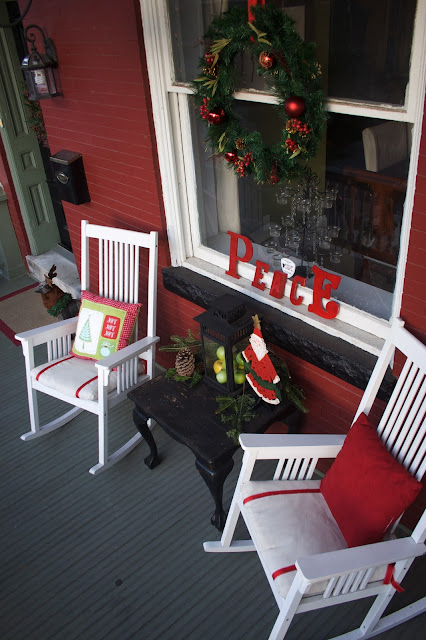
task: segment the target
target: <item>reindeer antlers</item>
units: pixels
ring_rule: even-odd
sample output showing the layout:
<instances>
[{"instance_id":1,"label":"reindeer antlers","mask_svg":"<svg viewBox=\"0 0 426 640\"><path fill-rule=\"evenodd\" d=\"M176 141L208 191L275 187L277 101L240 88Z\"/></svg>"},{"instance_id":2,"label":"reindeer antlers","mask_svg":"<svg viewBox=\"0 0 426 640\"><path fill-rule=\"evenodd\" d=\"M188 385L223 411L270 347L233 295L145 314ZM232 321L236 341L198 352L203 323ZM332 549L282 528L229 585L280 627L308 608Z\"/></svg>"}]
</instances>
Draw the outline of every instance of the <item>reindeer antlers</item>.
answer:
<instances>
[{"instance_id":1,"label":"reindeer antlers","mask_svg":"<svg viewBox=\"0 0 426 640\"><path fill-rule=\"evenodd\" d=\"M49 271L47 275L45 275L45 279L46 283L50 286L52 286L52 282L53 278L57 276L56 269L56 265L53 265Z\"/></svg>"},{"instance_id":2,"label":"reindeer antlers","mask_svg":"<svg viewBox=\"0 0 426 640\"><path fill-rule=\"evenodd\" d=\"M57 273L55 272L56 268L56 265L53 265L49 271L47 275L47 277L48 277L52 279L57 276Z\"/></svg>"}]
</instances>

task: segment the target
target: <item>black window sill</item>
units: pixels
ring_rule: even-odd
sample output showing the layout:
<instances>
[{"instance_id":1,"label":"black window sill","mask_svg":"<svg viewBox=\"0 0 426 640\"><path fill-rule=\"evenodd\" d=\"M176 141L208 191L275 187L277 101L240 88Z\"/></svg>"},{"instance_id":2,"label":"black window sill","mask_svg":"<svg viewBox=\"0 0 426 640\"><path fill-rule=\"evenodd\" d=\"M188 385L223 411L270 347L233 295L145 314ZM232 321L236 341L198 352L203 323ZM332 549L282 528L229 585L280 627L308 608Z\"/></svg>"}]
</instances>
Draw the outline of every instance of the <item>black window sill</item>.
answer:
<instances>
[{"instance_id":1,"label":"black window sill","mask_svg":"<svg viewBox=\"0 0 426 640\"><path fill-rule=\"evenodd\" d=\"M332 375L360 389L365 388L376 361L375 356L343 340L330 335L304 322L283 313L269 306L254 300L248 296L235 291L234 296L243 302L248 310L253 313L258 313L262 320L262 332L266 341L277 346ZM179 296L205 309L209 306L216 297L229 293L229 288L209 278L182 267L167 267L162 270L164 287ZM389 370L380 390L379 397L386 401L389 397L396 379Z\"/></svg>"}]
</instances>

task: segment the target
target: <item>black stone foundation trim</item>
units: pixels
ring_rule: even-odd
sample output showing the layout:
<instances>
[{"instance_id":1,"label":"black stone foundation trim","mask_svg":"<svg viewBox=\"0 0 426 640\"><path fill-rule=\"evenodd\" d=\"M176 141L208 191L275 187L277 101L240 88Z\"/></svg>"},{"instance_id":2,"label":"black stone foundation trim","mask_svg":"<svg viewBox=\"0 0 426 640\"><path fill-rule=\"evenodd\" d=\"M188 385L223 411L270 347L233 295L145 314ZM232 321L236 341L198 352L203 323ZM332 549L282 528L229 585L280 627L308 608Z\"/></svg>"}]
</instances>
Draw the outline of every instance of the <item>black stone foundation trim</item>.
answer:
<instances>
[{"instance_id":1,"label":"black stone foundation trim","mask_svg":"<svg viewBox=\"0 0 426 640\"><path fill-rule=\"evenodd\" d=\"M364 390L376 361L376 357L345 341L330 335L302 321L287 315L263 303L255 301L250 297L236 291L231 291L236 298L245 305L249 312L258 313L262 323L262 332L266 341L281 348L332 375L354 386ZM209 306L216 297L230 293L230 289L224 285L183 267L167 267L162 270L164 288L205 309ZM389 370L380 390L379 397L386 401L389 397L396 380Z\"/></svg>"}]
</instances>

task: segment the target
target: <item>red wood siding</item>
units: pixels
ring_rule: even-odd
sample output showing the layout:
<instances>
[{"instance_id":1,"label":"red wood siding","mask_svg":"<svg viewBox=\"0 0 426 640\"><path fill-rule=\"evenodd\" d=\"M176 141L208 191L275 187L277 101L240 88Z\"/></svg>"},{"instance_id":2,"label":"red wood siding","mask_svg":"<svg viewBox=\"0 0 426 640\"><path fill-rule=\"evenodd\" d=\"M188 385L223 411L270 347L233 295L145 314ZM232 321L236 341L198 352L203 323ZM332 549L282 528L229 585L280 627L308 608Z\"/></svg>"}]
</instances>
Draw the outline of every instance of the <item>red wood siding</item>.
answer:
<instances>
[{"instance_id":1,"label":"red wood siding","mask_svg":"<svg viewBox=\"0 0 426 640\"><path fill-rule=\"evenodd\" d=\"M414 200L410 240L404 286L404 292L402 302L401 317L406 321L406 325L421 341L426 342L426 328L425 324L426 310L426 117L423 121L423 128L418 165L415 196Z\"/></svg>"}]
</instances>

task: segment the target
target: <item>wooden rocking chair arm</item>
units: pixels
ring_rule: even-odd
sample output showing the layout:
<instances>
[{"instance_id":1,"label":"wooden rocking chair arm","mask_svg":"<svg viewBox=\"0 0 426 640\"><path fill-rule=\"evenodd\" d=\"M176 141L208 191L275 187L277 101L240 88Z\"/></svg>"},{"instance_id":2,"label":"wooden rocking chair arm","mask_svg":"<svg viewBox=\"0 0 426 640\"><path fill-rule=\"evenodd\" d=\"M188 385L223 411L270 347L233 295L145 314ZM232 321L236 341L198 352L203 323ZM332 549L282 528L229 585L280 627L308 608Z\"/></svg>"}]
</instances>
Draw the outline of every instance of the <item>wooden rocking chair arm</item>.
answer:
<instances>
[{"instance_id":1,"label":"wooden rocking chair arm","mask_svg":"<svg viewBox=\"0 0 426 640\"><path fill-rule=\"evenodd\" d=\"M96 367L102 369L109 370L109 371L140 354L147 350L161 339L157 336L153 337L146 337L135 342L109 356L106 357L96 363Z\"/></svg>"},{"instance_id":2,"label":"wooden rocking chair arm","mask_svg":"<svg viewBox=\"0 0 426 640\"><path fill-rule=\"evenodd\" d=\"M46 343L57 338L69 335L75 332L77 325L78 317L73 317L67 319L26 331L20 333L15 335L15 338L23 343L28 342L32 343L34 346Z\"/></svg>"},{"instance_id":3,"label":"wooden rocking chair arm","mask_svg":"<svg viewBox=\"0 0 426 640\"><path fill-rule=\"evenodd\" d=\"M333 577L355 572L383 565L391 564L403 560L420 556L426 554L426 546L422 543L416 543L411 537L407 537L351 548L299 558L296 562L296 566L301 572L305 579L311 582L315 582L329 579Z\"/></svg>"},{"instance_id":4,"label":"wooden rocking chair arm","mask_svg":"<svg viewBox=\"0 0 426 640\"><path fill-rule=\"evenodd\" d=\"M342 447L345 437L344 435L328 434L241 434L240 438L240 442L242 449L252 454L258 459L297 458L307 458L305 457L318 458L335 457Z\"/></svg>"}]
</instances>

